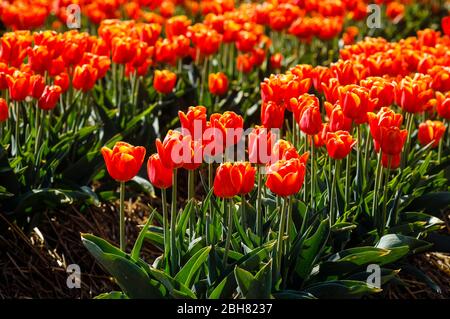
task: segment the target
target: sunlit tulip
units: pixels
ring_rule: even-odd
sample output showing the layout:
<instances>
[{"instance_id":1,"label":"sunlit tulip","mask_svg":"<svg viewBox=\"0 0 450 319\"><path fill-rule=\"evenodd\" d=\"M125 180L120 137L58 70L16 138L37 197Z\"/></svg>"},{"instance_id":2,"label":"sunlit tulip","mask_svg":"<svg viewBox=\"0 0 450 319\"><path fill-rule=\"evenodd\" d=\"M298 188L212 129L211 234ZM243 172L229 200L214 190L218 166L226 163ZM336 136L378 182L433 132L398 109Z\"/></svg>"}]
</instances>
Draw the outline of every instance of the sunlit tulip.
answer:
<instances>
[{"instance_id":1,"label":"sunlit tulip","mask_svg":"<svg viewBox=\"0 0 450 319\"><path fill-rule=\"evenodd\" d=\"M86 92L92 89L95 84L97 77L98 72L96 68L89 64L85 64L81 66L79 64L75 67L72 80L72 84L74 88L81 91Z\"/></svg>"},{"instance_id":2,"label":"sunlit tulip","mask_svg":"<svg viewBox=\"0 0 450 319\"><path fill-rule=\"evenodd\" d=\"M228 90L228 79L227 77L224 73L221 72L217 73L210 73L208 77L208 83L209 91L214 95L221 96L225 94Z\"/></svg>"},{"instance_id":3,"label":"sunlit tulip","mask_svg":"<svg viewBox=\"0 0 450 319\"><path fill-rule=\"evenodd\" d=\"M106 147L102 147L101 151L104 158L109 175L118 182L125 182L130 180L137 175L143 163L145 155L145 148L141 146L136 147L124 142L117 142L112 150Z\"/></svg>"},{"instance_id":4,"label":"sunlit tulip","mask_svg":"<svg viewBox=\"0 0 450 319\"><path fill-rule=\"evenodd\" d=\"M60 97L62 91L60 87L56 85L52 85L50 86L46 86L41 96L38 101L38 107L44 110L50 110L54 108L59 101Z\"/></svg>"},{"instance_id":5,"label":"sunlit tulip","mask_svg":"<svg viewBox=\"0 0 450 319\"><path fill-rule=\"evenodd\" d=\"M400 130L398 127L392 126L390 127L380 127L380 138L379 142L380 146L382 152L388 155L396 155L402 152L402 149L405 142L408 134L407 130Z\"/></svg>"},{"instance_id":6,"label":"sunlit tulip","mask_svg":"<svg viewBox=\"0 0 450 319\"><path fill-rule=\"evenodd\" d=\"M283 197L293 195L299 192L303 184L306 168L304 164L298 159L291 159L289 160L280 160L269 166L267 171L267 175L266 186L270 189L272 193Z\"/></svg>"},{"instance_id":7,"label":"sunlit tulip","mask_svg":"<svg viewBox=\"0 0 450 319\"><path fill-rule=\"evenodd\" d=\"M8 105L5 99L1 98L0 99L0 122L3 122L7 120L9 116L9 112Z\"/></svg>"},{"instance_id":8,"label":"sunlit tulip","mask_svg":"<svg viewBox=\"0 0 450 319\"><path fill-rule=\"evenodd\" d=\"M202 135L206 128L207 116L207 109L203 106L190 106L187 112L185 113L181 111L178 112L179 117L182 128L188 131L192 135L194 139L198 140L202 138Z\"/></svg>"},{"instance_id":9,"label":"sunlit tulip","mask_svg":"<svg viewBox=\"0 0 450 319\"><path fill-rule=\"evenodd\" d=\"M168 70L155 70L153 82L153 85L156 91L163 94L168 94L172 92L177 80L177 78L176 74Z\"/></svg>"},{"instance_id":10,"label":"sunlit tulip","mask_svg":"<svg viewBox=\"0 0 450 319\"><path fill-rule=\"evenodd\" d=\"M425 122L420 124L418 130L418 139L421 145L427 145L432 142L432 148L438 147L439 142L446 130L446 126L441 121L434 121L428 120Z\"/></svg>"},{"instance_id":11,"label":"sunlit tulip","mask_svg":"<svg viewBox=\"0 0 450 319\"><path fill-rule=\"evenodd\" d=\"M271 128L280 128L283 126L284 120L285 107L276 103L272 101L262 102L261 113L261 122L264 127Z\"/></svg>"},{"instance_id":12,"label":"sunlit tulip","mask_svg":"<svg viewBox=\"0 0 450 319\"><path fill-rule=\"evenodd\" d=\"M175 169L183 166L182 156L181 158L183 135L179 131L169 130L166 135L163 141L157 138L155 142L158 154L162 161L163 165L171 169Z\"/></svg>"},{"instance_id":13,"label":"sunlit tulip","mask_svg":"<svg viewBox=\"0 0 450 319\"><path fill-rule=\"evenodd\" d=\"M158 154L154 154L149 157L147 164L147 171L149 179L152 185L158 188L163 189L170 188L172 185L172 180L173 170L164 166Z\"/></svg>"},{"instance_id":14,"label":"sunlit tulip","mask_svg":"<svg viewBox=\"0 0 450 319\"><path fill-rule=\"evenodd\" d=\"M269 163L275 138L275 134L269 129L262 126L256 126L249 135L248 140L248 146L249 162L257 164L265 164Z\"/></svg>"},{"instance_id":15,"label":"sunlit tulip","mask_svg":"<svg viewBox=\"0 0 450 319\"><path fill-rule=\"evenodd\" d=\"M326 141L326 145L327 151L330 157L336 160L340 160L346 157L351 151L353 147L356 143L356 140L346 131L337 131L335 132L331 132L327 133Z\"/></svg>"},{"instance_id":16,"label":"sunlit tulip","mask_svg":"<svg viewBox=\"0 0 450 319\"><path fill-rule=\"evenodd\" d=\"M222 198L231 198L239 194L245 194L251 191L254 185L256 169L249 164L251 163L232 163L228 162L222 164L217 168L213 187L215 196Z\"/></svg>"}]
</instances>

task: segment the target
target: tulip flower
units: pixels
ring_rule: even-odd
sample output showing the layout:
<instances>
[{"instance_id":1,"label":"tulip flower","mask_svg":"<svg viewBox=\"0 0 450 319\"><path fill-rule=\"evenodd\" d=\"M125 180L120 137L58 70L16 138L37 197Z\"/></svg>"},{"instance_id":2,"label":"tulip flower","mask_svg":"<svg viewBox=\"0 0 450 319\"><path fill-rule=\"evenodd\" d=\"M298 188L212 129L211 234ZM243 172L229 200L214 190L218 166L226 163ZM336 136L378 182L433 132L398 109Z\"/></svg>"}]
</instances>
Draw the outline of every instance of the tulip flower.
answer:
<instances>
[{"instance_id":1,"label":"tulip flower","mask_svg":"<svg viewBox=\"0 0 450 319\"><path fill-rule=\"evenodd\" d=\"M180 154L182 147L183 135L179 131L169 130L166 136L162 142L159 138L155 141L158 154L162 161L164 166L170 169L175 169L179 168L183 166L183 162Z\"/></svg>"},{"instance_id":2,"label":"tulip flower","mask_svg":"<svg viewBox=\"0 0 450 319\"><path fill-rule=\"evenodd\" d=\"M270 58L270 65L272 69L280 69L282 65L283 55L280 53L274 53Z\"/></svg>"},{"instance_id":3,"label":"tulip flower","mask_svg":"<svg viewBox=\"0 0 450 319\"><path fill-rule=\"evenodd\" d=\"M446 126L441 121L435 121L427 120L427 121L419 125L418 134L418 139L421 145L427 145L432 143L431 147L433 148L437 147L446 130Z\"/></svg>"},{"instance_id":4,"label":"tulip flower","mask_svg":"<svg viewBox=\"0 0 450 319\"><path fill-rule=\"evenodd\" d=\"M68 90L70 85L70 81L69 77L67 73L64 72L60 74L55 76L54 81L54 85L58 85L61 88L62 92L63 93L64 93Z\"/></svg>"},{"instance_id":5,"label":"tulip flower","mask_svg":"<svg viewBox=\"0 0 450 319\"><path fill-rule=\"evenodd\" d=\"M46 86L41 96L38 101L38 106L43 110L50 110L54 108L58 102L62 91L60 87L56 85L52 85L50 86Z\"/></svg>"},{"instance_id":6,"label":"tulip flower","mask_svg":"<svg viewBox=\"0 0 450 319\"><path fill-rule=\"evenodd\" d=\"M301 112L298 124L299 124L300 128L305 134L312 135L316 135L321 131L322 127L322 122L320 110L317 105L311 106L308 106Z\"/></svg>"},{"instance_id":7,"label":"tulip flower","mask_svg":"<svg viewBox=\"0 0 450 319\"><path fill-rule=\"evenodd\" d=\"M207 116L207 109L203 106L190 106L187 113L180 111L178 113L181 125L183 129L188 131L195 140L199 140L202 139L202 135L206 128Z\"/></svg>"},{"instance_id":8,"label":"tulip flower","mask_svg":"<svg viewBox=\"0 0 450 319\"><path fill-rule=\"evenodd\" d=\"M352 119L346 117L340 105L335 103L334 107L330 102L325 102L324 104L327 114L329 118L329 130L332 132L340 131L341 130L350 132L352 128Z\"/></svg>"},{"instance_id":9,"label":"tulip flower","mask_svg":"<svg viewBox=\"0 0 450 319\"><path fill-rule=\"evenodd\" d=\"M249 162L257 164L266 164L270 162L273 144L275 138L275 134L268 129L262 126L256 126L249 135L248 142L248 146Z\"/></svg>"},{"instance_id":10,"label":"tulip flower","mask_svg":"<svg viewBox=\"0 0 450 319\"><path fill-rule=\"evenodd\" d=\"M336 160L340 160L344 158L349 154L353 147L356 143L356 140L346 131L338 131L334 132L328 132L326 139L326 146L328 153L330 157Z\"/></svg>"},{"instance_id":11,"label":"tulip flower","mask_svg":"<svg viewBox=\"0 0 450 319\"><path fill-rule=\"evenodd\" d=\"M123 252L126 246L125 229L124 203L125 189L125 182L130 180L136 176L142 165L146 152L144 147L140 146L135 147L125 142L117 142L114 146L112 150L106 147L101 148L101 152L104 158L108 172L112 178L119 182L120 182L120 248Z\"/></svg>"},{"instance_id":12,"label":"tulip flower","mask_svg":"<svg viewBox=\"0 0 450 319\"><path fill-rule=\"evenodd\" d=\"M275 194L284 197L292 195L298 193L303 185L306 168L304 164L298 159L293 158L289 160L280 160L276 162L269 166L267 173L267 177L266 186Z\"/></svg>"},{"instance_id":13,"label":"tulip flower","mask_svg":"<svg viewBox=\"0 0 450 319\"><path fill-rule=\"evenodd\" d=\"M112 42L112 62L119 64L125 64L131 61L134 57L136 53L136 49L135 45L136 45L132 38L128 37L122 38L124 37L115 37Z\"/></svg>"},{"instance_id":14,"label":"tulip flower","mask_svg":"<svg viewBox=\"0 0 450 319\"><path fill-rule=\"evenodd\" d=\"M436 92L436 98L437 102L436 109L439 116L445 119L450 120L450 96L447 94L445 95L440 92Z\"/></svg>"},{"instance_id":15,"label":"tulip flower","mask_svg":"<svg viewBox=\"0 0 450 319\"><path fill-rule=\"evenodd\" d=\"M220 72L218 73L213 73L209 74L208 79L208 83L209 89L211 94L219 96L222 96L227 92L228 88L228 81L227 77L224 73Z\"/></svg>"},{"instance_id":16,"label":"tulip flower","mask_svg":"<svg viewBox=\"0 0 450 319\"><path fill-rule=\"evenodd\" d=\"M412 79L408 77L402 79L395 89L395 100L398 105L407 112L412 113L418 113L423 112L426 106L429 102L433 95L432 90L428 88L428 84L424 80L416 79Z\"/></svg>"},{"instance_id":17,"label":"tulip flower","mask_svg":"<svg viewBox=\"0 0 450 319\"><path fill-rule=\"evenodd\" d=\"M263 102L261 109L261 122L263 126L269 129L272 128L281 128L283 125L284 119L285 107L276 103L272 101L267 102Z\"/></svg>"},{"instance_id":18,"label":"tulip flower","mask_svg":"<svg viewBox=\"0 0 450 319\"><path fill-rule=\"evenodd\" d=\"M171 93L176 84L177 78L176 74L168 70L155 70L153 82L153 85L156 91L162 94L167 94Z\"/></svg>"},{"instance_id":19,"label":"tulip flower","mask_svg":"<svg viewBox=\"0 0 450 319\"><path fill-rule=\"evenodd\" d=\"M31 75L29 81L29 96L31 96L35 99L39 99L44 91L46 84L45 86L45 81L43 77L41 75L37 74L35 75Z\"/></svg>"},{"instance_id":20,"label":"tulip flower","mask_svg":"<svg viewBox=\"0 0 450 319\"><path fill-rule=\"evenodd\" d=\"M172 169L165 167L158 154L157 153L150 156L147 163L147 170L149 179L153 186L162 189L166 189L172 187L172 177L173 173Z\"/></svg>"},{"instance_id":21,"label":"tulip flower","mask_svg":"<svg viewBox=\"0 0 450 319\"><path fill-rule=\"evenodd\" d=\"M400 130L398 127L392 126L390 127L381 127L380 130L380 141L379 139L380 147L382 152L388 155L396 155L401 153L404 144L408 133L407 130Z\"/></svg>"},{"instance_id":22,"label":"tulip flower","mask_svg":"<svg viewBox=\"0 0 450 319\"><path fill-rule=\"evenodd\" d=\"M7 120L9 116L8 104L4 98L0 98L0 123L3 122L7 121Z\"/></svg>"},{"instance_id":23,"label":"tulip flower","mask_svg":"<svg viewBox=\"0 0 450 319\"><path fill-rule=\"evenodd\" d=\"M98 72L96 68L89 64L82 65L77 65L74 70L72 81L72 84L74 88L83 92L86 92L92 89L95 84L97 77Z\"/></svg>"},{"instance_id":24,"label":"tulip flower","mask_svg":"<svg viewBox=\"0 0 450 319\"><path fill-rule=\"evenodd\" d=\"M358 86L354 85L347 85L338 89L339 93L339 101L345 116L352 119L358 124L367 122L367 112L372 112L374 109L378 101L373 99L369 95L369 90L363 87Z\"/></svg>"},{"instance_id":25,"label":"tulip flower","mask_svg":"<svg viewBox=\"0 0 450 319\"><path fill-rule=\"evenodd\" d=\"M29 83L30 79L29 75L26 74L19 71L15 71L12 76L8 75L6 77L9 89L9 95L11 100L14 101L22 101L27 97L29 90Z\"/></svg>"}]
</instances>

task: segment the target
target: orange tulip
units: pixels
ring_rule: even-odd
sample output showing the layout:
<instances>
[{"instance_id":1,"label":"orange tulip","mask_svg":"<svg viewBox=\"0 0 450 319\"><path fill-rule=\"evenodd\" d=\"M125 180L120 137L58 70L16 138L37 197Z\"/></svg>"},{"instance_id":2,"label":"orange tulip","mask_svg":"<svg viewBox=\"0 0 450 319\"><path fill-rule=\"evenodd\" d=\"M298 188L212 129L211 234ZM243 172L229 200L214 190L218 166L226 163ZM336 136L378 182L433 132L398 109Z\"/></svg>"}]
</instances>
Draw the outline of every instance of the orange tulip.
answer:
<instances>
[{"instance_id":1,"label":"orange tulip","mask_svg":"<svg viewBox=\"0 0 450 319\"><path fill-rule=\"evenodd\" d=\"M6 78L8 83L10 99L14 101L22 101L27 97L29 90L29 84L30 78L28 74L23 73L19 71L15 71L12 76L8 75L7 76Z\"/></svg>"},{"instance_id":2,"label":"orange tulip","mask_svg":"<svg viewBox=\"0 0 450 319\"><path fill-rule=\"evenodd\" d=\"M172 169L165 167L162 162L158 154L154 154L149 157L147 164L147 171L149 179L152 185L163 190L172 186L172 177L173 173Z\"/></svg>"},{"instance_id":3,"label":"orange tulip","mask_svg":"<svg viewBox=\"0 0 450 319\"><path fill-rule=\"evenodd\" d=\"M117 142L112 150L106 147L101 148L101 152L104 158L108 172L113 179L120 182L125 182L130 180L137 175L143 163L146 151L144 147L140 146L135 147L125 142Z\"/></svg>"},{"instance_id":4,"label":"orange tulip","mask_svg":"<svg viewBox=\"0 0 450 319\"><path fill-rule=\"evenodd\" d=\"M241 163L233 163L227 162L222 164L217 168L214 180L214 193L217 197L224 198L231 198L239 194L247 194L253 189L255 180L256 169L247 162Z\"/></svg>"},{"instance_id":5,"label":"orange tulip","mask_svg":"<svg viewBox=\"0 0 450 319\"><path fill-rule=\"evenodd\" d=\"M80 90L84 92L91 90L94 86L97 79L98 72L96 68L89 64L82 65L77 65L74 70L72 81L72 84L75 89Z\"/></svg>"},{"instance_id":6,"label":"orange tulip","mask_svg":"<svg viewBox=\"0 0 450 319\"><path fill-rule=\"evenodd\" d=\"M425 122L420 124L418 131L418 139L421 145L427 145L432 142L432 148L438 147L439 142L446 130L446 126L441 121L434 121L428 120Z\"/></svg>"},{"instance_id":7,"label":"orange tulip","mask_svg":"<svg viewBox=\"0 0 450 319\"><path fill-rule=\"evenodd\" d=\"M369 95L369 90L363 87L355 85L347 85L339 88L339 100L342 107L343 112L346 117L350 118L358 124L367 122L367 112L372 112L374 109L378 101L376 99L372 99Z\"/></svg>"},{"instance_id":8,"label":"orange tulip","mask_svg":"<svg viewBox=\"0 0 450 319\"><path fill-rule=\"evenodd\" d=\"M440 92L436 92L436 98L437 102L436 109L439 116L445 119L446 119L450 120L450 95L447 94L445 95Z\"/></svg>"},{"instance_id":9,"label":"orange tulip","mask_svg":"<svg viewBox=\"0 0 450 319\"><path fill-rule=\"evenodd\" d=\"M284 56L280 53L274 53L270 58L270 65L272 69L280 69L282 65L283 57Z\"/></svg>"},{"instance_id":10,"label":"orange tulip","mask_svg":"<svg viewBox=\"0 0 450 319\"><path fill-rule=\"evenodd\" d=\"M306 168L304 164L298 159L292 159L288 160L280 160L269 166L267 174L266 186L270 189L272 193L283 197L292 195L298 193L303 185Z\"/></svg>"},{"instance_id":11,"label":"orange tulip","mask_svg":"<svg viewBox=\"0 0 450 319\"><path fill-rule=\"evenodd\" d=\"M183 129L188 131L196 141L202 138L202 135L206 128L207 114L207 109L203 106L190 106L187 113L180 111L178 113L181 125Z\"/></svg>"},{"instance_id":12,"label":"orange tulip","mask_svg":"<svg viewBox=\"0 0 450 319\"><path fill-rule=\"evenodd\" d=\"M328 153L330 157L336 160L340 160L346 157L351 151L354 145L356 144L356 140L346 131L337 131L335 132L331 132L327 133L326 142L326 146Z\"/></svg>"},{"instance_id":13,"label":"orange tulip","mask_svg":"<svg viewBox=\"0 0 450 319\"><path fill-rule=\"evenodd\" d=\"M433 95L432 90L428 88L428 83L420 79L416 80L407 77L402 79L395 89L395 100L398 105L407 112L416 113L423 112Z\"/></svg>"},{"instance_id":14,"label":"orange tulip","mask_svg":"<svg viewBox=\"0 0 450 319\"><path fill-rule=\"evenodd\" d=\"M385 127L381 126L380 129L380 138L379 142L382 152L388 155L396 155L402 152L402 149L406 139L408 133L406 129L401 131L398 127L393 126L389 127Z\"/></svg>"},{"instance_id":15,"label":"orange tulip","mask_svg":"<svg viewBox=\"0 0 450 319\"><path fill-rule=\"evenodd\" d=\"M209 91L210 89L211 94L215 95L220 96L224 95L227 92L228 88L228 81L227 77L224 73L220 72L218 73L213 73L209 74L208 81Z\"/></svg>"},{"instance_id":16,"label":"orange tulip","mask_svg":"<svg viewBox=\"0 0 450 319\"><path fill-rule=\"evenodd\" d=\"M155 70L154 76L153 85L156 91L163 94L168 94L172 92L177 80L177 78L176 74L168 70Z\"/></svg>"},{"instance_id":17,"label":"orange tulip","mask_svg":"<svg viewBox=\"0 0 450 319\"><path fill-rule=\"evenodd\" d=\"M377 114L371 112L367 113L368 120L371 134L374 141L375 141L376 151L378 151L379 143L381 136L381 127L395 127L400 128L403 121L403 116L396 113L387 107L383 107Z\"/></svg>"},{"instance_id":18,"label":"orange tulip","mask_svg":"<svg viewBox=\"0 0 450 319\"><path fill-rule=\"evenodd\" d=\"M159 138L155 141L158 154L162 161L163 165L170 169L174 169L179 168L183 166L183 162L180 153L182 150L183 135L179 131L169 130L166 135L166 136L162 142Z\"/></svg>"},{"instance_id":19,"label":"orange tulip","mask_svg":"<svg viewBox=\"0 0 450 319\"><path fill-rule=\"evenodd\" d=\"M41 75L37 74L36 75L32 75L30 76L29 89L29 96L31 96L36 99L40 98L45 88L45 82L44 78Z\"/></svg>"}]
</instances>

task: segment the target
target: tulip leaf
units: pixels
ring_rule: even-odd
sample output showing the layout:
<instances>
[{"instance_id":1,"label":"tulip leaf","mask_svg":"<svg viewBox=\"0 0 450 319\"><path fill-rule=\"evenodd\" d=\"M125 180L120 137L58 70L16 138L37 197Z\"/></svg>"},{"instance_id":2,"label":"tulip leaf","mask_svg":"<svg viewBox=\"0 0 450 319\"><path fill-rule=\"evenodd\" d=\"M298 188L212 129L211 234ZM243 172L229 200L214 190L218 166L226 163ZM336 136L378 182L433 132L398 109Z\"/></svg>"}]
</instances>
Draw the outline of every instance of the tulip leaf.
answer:
<instances>
[{"instance_id":1,"label":"tulip leaf","mask_svg":"<svg viewBox=\"0 0 450 319\"><path fill-rule=\"evenodd\" d=\"M161 285L156 281L151 279L144 270L127 255L104 240L93 235L87 234L82 234L82 241L84 245L96 259L116 280L118 284L129 298L162 298L164 297Z\"/></svg>"},{"instance_id":2,"label":"tulip leaf","mask_svg":"<svg viewBox=\"0 0 450 319\"><path fill-rule=\"evenodd\" d=\"M270 298L270 296L272 285L272 262L271 260L266 264L259 270L255 276L254 276L249 272L237 266L235 267L234 272L236 281L243 296L247 299L266 299Z\"/></svg>"},{"instance_id":3,"label":"tulip leaf","mask_svg":"<svg viewBox=\"0 0 450 319\"><path fill-rule=\"evenodd\" d=\"M133 247L131 254L131 258L134 260L138 260L142 245L148 229L153 220L153 216L154 216L156 210L154 209L147 220L146 224L144 226L140 232Z\"/></svg>"},{"instance_id":4,"label":"tulip leaf","mask_svg":"<svg viewBox=\"0 0 450 319\"><path fill-rule=\"evenodd\" d=\"M191 257L188 261L177 274L174 279L182 283L187 287L191 287L193 283L195 276L203 264L207 260L209 253L211 250L211 246L208 246L201 249Z\"/></svg>"},{"instance_id":5,"label":"tulip leaf","mask_svg":"<svg viewBox=\"0 0 450 319\"><path fill-rule=\"evenodd\" d=\"M428 193L419 197L414 199L406 209L410 211L418 211L422 210L426 213L435 216L439 216L441 210L450 206L450 192L435 192L431 193Z\"/></svg>"},{"instance_id":6,"label":"tulip leaf","mask_svg":"<svg viewBox=\"0 0 450 319\"><path fill-rule=\"evenodd\" d=\"M376 293L381 291L381 289L371 286L369 286L366 282L362 281L350 280L337 280L333 281L329 281L313 285L304 290L316 297L322 299L349 299L358 298L372 293Z\"/></svg>"},{"instance_id":7,"label":"tulip leaf","mask_svg":"<svg viewBox=\"0 0 450 319\"><path fill-rule=\"evenodd\" d=\"M143 178L139 176L136 176L129 182L130 186L134 186L140 191L144 193L152 198L156 198L155 191L154 187L153 186L148 180Z\"/></svg>"},{"instance_id":8,"label":"tulip leaf","mask_svg":"<svg viewBox=\"0 0 450 319\"><path fill-rule=\"evenodd\" d=\"M295 272L300 278L304 280L308 278L315 263L319 257L320 253L323 249L327 241L330 232L329 223L329 219L327 218L320 223L315 233L303 241L300 248L300 252L297 258L294 260L295 264Z\"/></svg>"},{"instance_id":9,"label":"tulip leaf","mask_svg":"<svg viewBox=\"0 0 450 319\"><path fill-rule=\"evenodd\" d=\"M414 253L422 252L427 250L433 246L431 243L411 237L398 234L387 234L380 239L376 245L377 248L390 249L407 246L412 254L416 254Z\"/></svg>"},{"instance_id":10,"label":"tulip leaf","mask_svg":"<svg viewBox=\"0 0 450 319\"><path fill-rule=\"evenodd\" d=\"M272 294L275 299L318 299L315 297L311 294L306 292L300 291L287 290L283 290Z\"/></svg>"},{"instance_id":11,"label":"tulip leaf","mask_svg":"<svg viewBox=\"0 0 450 319\"><path fill-rule=\"evenodd\" d=\"M113 291L108 293L103 293L93 298L96 299L129 299L123 292Z\"/></svg>"},{"instance_id":12,"label":"tulip leaf","mask_svg":"<svg viewBox=\"0 0 450 319\"><path fill-rule=\"evenodd\" d=\"M182 283L176 280L164 272L158 269L150 268L150 274L163 285L169 292L171 296L175 298L188 299L197 299L194 293Z\"/></svg>"},{"instance_id":13,"label":"tulip leaf","mask_svg":"<svg viewBox=\"0 0 450 319\"><path fill-rule=\"evenodd\" d=\"M145 234L145 239L148 240L154 245L162 251L164 251L164 243L163 230L161 227L153 226L149 226L148 230Z\"/></svg>"}]
</instances>

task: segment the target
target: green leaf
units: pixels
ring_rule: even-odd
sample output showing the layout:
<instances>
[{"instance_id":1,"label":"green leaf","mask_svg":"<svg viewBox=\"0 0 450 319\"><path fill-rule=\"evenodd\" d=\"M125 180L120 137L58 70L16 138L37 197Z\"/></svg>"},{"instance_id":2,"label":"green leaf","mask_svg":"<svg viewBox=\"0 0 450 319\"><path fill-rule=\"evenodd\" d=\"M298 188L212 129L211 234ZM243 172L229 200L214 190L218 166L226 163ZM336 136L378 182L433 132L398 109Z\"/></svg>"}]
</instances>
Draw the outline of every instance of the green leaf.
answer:
<instances>
[{"instance_id":1,"label":"green leaf","mask_svg":"<svg viewBox=\"0 0 450 319\"><path fill-rule=\"evenodd\" d=\"M271 294L272 284L272 260L271 260L263 266L254 277L250 272L236 266L234 270L236 281L242 294L244 298L249 299L269 299Z\"/></svg>"},{"instance_id":2,"label":"green leaf","mask_svg":"<svg viewBox=\"0 0 450 319\"><path fill-rule=\"evenodd\" d=\"M162 284L169 292L171 296L175 298L188 299L197 299L194 293L182 283L176 280L164 272L158 269L150 268L150 274Z\"/></svg>"},{"instance_id":3,"label":"green leaf","mask_svg":"<svg viewBox=\"0 0 450 319\"><path fill-rule=\"evenodd\" d=\"M398 234L387 234L382 237L376 245L376 247L385 249L389 249L407 246L412 253L416 253L425 251L432 247L432 244L422 240L417 239L413 237L406 236Z\"/></svg>"},{"instance_id":4,"label":"green leaf","mask_svg":"<svg viewBox=\"0 0 450 319\"><path fill-rule=\"evenodd\" d=\"M208 246L201 249L190 258L190 259L177 274L174 279L182 283L187 287L191 287L196 275L200 268L207 259L212 246Z\"/></svg>"},{"instance_id":5,"label":"green leaf","mask_svg":"<svg viewBox=\"0 0 450 319\"><path fill-rule=\"evenodd\" d=\"M315 233L310 237L303 241L302 245L300 245L300 251L298 256L295 260L295 271L300 278L304 280L308 278L315 263L319 257L321 252L325 245L327 241L330 232L329 225L329 219L327 218L320 223Z\"/></svg>"},{"instance_id":6,"label":"green leaf","mask_svg":"<svg viewBox=\"0 0 450 319\"><path fill-rule=\"evenodd\" d=\"M376 293L381 291L381 289L371 286L367 285L367 283L363 281L347 280L336 280L334 281L330 281L310 286L305 291L311 294L320 299L344 299L359 298L365 295Z\"/></svg>"},{"instance_id":7,"label":"green leaf","mask_svg":"<svg viewBox=\"0 0 450 319\"><path fill-rule=\"evenodd\" d=\"M432 193L428 193L414 199L407 208L408 211L417 211L424 210L425 213L430 214L434 216L440 216L440 212L441 210L450 206L450 192L434 192Z\"/></svg>"},{"instance_id":8,"label":"green leaf","mask_svg":"<svg viewBox=\"0 0 450 319\"><path fill-rule=\"evenodd\" d=\"M284 290L276 293L273 293L273 297L276 299L318 299L309 293L301 291L288 290Z\"/></svg>"},{"instance_id":9,"label":"green leaf","mask_svg":"<svg viewBox=\"0 0 450 319\"><path fill-rule=\"evenodd\" d=\"M136 176L129 182L129 186L133 187L134 185L139 191L143 192L148 195L152 198L156 198L155 191L154 187L153 186L148 180L143 178L139 176Z\"/></svg>"},{"instance_id":10,"label":"green leaf","mask_svg":"<svg viewBox=\"0 0 450 319\"><path fill-rule=\"evenodd\" d=\"M148 229L153 220L154 212L155 214L156 209L154 209L150 215L146 223L140 232L133 247L131 254L131 258L134 260L138 260L142 245Z\"/></svg>"},{"instance_id":11,"label":"green leaf","mask_svg":"<svg viewBox=\"0 0 450 319\"><path fill-rule=\"evenodd\" d=\"M164 296L162 288L160 284L154 280L151 280L146 272L127 255L104 240L93 235L87 234L82 234L82 240L83 244L96 259L116 280L118 284L129 298L163 298Z\"/></svg>"},{"instance_id":12,"label":"green leaf","mask_svg":"<svg viewBox=\"0 0 450 319\"><path fill-rule=\"evenodd\" d=\"M243 296L246 297L251 287L254 277L251 273L243 269L236 266L234 270L234 276L235 274L236 281Z\"/></svg>"},{"instance_id":13,"label":"green leaf","mask_svg":"<svg viewBox=\"0 0 450 319\"><path fill-rule=\"evenodd\" d=\"M108 293L103 293L93 298L96 299L129 299L123 292L113 291Z\"/></svg>"}]
</instances>

